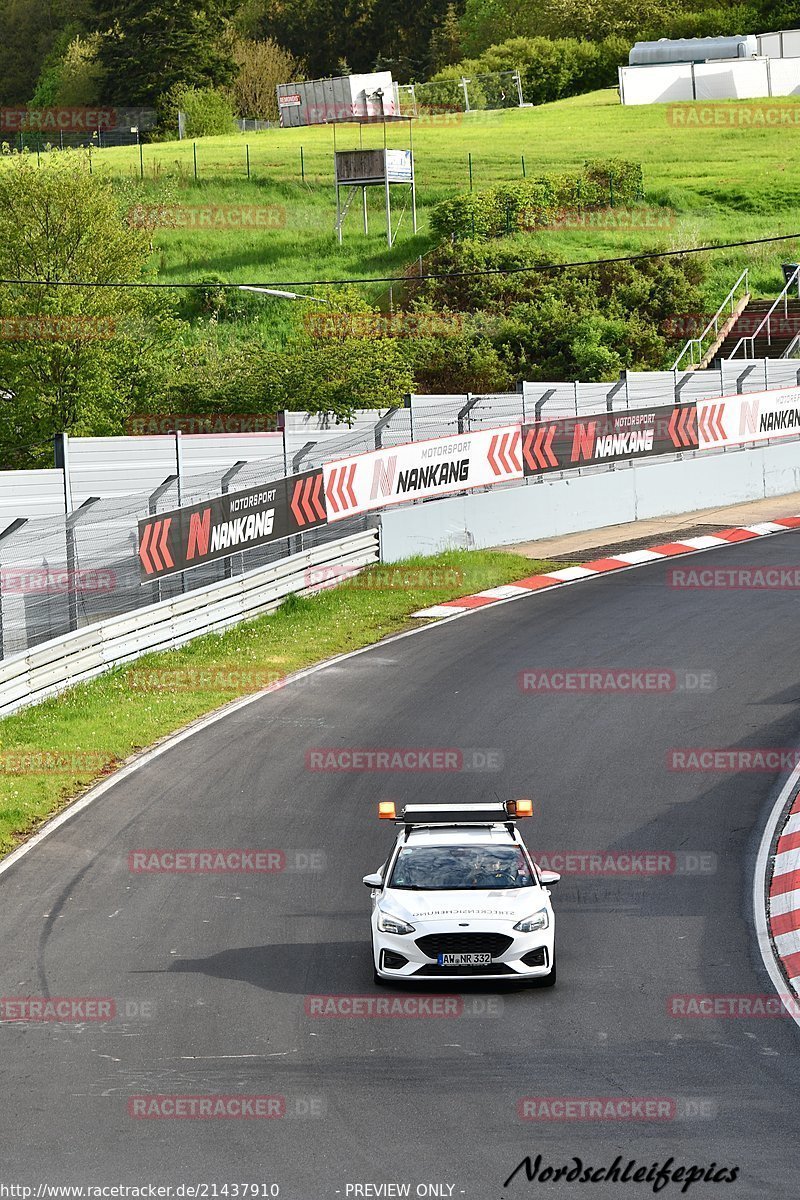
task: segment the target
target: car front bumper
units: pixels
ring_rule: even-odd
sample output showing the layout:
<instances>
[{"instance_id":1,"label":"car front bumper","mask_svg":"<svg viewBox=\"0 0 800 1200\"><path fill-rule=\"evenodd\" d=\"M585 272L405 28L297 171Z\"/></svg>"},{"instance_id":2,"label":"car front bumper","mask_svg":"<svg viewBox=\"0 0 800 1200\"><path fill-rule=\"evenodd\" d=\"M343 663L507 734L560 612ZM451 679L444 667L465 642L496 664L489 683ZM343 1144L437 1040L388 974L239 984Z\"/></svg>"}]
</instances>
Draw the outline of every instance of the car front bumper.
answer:
<instances>
[{"instance_id":1,"label":"car front bumper","mask_svg":"<svg viewBox=\"0 0 800 1200\"><path fill-rule=\"evenodd\" d=\"M440 966L432 953L427 953L416 944L420 939L463 934L464 930L458 926L443 923L418 925L413 934L401 935L384 933L378 930L376 921L373 917L373 959L376 972L382 979L411 980L427 983L442 981L460 981L534 979L547 976L552 968L554 956L554 922L551 916L550 927L527 934L514 931L510 925L488 921L470 924L469 934L498 935L512 939L510 944L493 958L489 966ZM398 958L406 960L401 965Z\"/></svg>"}]
</instances>

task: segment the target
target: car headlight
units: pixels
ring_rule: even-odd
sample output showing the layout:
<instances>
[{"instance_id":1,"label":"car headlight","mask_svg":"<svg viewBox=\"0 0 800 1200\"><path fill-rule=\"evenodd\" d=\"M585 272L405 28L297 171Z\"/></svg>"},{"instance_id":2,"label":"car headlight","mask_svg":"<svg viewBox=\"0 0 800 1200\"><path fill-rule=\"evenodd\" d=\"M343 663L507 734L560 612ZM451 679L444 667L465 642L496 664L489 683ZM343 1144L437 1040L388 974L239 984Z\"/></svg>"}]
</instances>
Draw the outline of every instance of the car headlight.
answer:
<instances>
[{"instance_id":1,"label":"car headlight","mask_svg":"<svg viewBox=\"0 0 800 1200\"><path fill-rule=\"evenodd\" d=\"M522 920L513 926L514 930L525 933L530 933L539 930L548 928L549 924L549 916L547 908L542 908L531 916Z\"/></svg>"},{"instance_id":2,"label":"car headlight","mask_svg":"<svg viewBox=\"0 0 800 1200\"><path fill-rule=\"evenodd\" d=\"M398 917L386 912L379 910L377 925L379 931L386 933L403 935L412 933L416 928Z\"/></svg>"}]
</instances>

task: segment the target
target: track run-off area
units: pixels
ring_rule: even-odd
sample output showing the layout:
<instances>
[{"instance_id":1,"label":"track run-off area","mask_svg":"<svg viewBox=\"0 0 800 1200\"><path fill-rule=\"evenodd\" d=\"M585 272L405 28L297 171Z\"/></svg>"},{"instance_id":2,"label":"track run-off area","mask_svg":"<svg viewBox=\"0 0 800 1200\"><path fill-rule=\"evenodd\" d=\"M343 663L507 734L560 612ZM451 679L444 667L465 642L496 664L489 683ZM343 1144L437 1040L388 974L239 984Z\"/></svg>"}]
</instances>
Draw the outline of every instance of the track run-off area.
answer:
<instances>
[{"instance_id":1,"label":"track run-off area","mask_svg":"<svg viewBox=\"0 0 800 1200\"><path fill-rule=\"evenodd\" d=\"M668 560L531 595L415 631L309 672L277 691L240 703L141 759L0 872L0 990L7 1019L0 1023L2 1176L16 1184L209 1185L200 1195L235 1195L234 1184L294 1200L379 1196L646 1196L655 1193L652 1180L578 1182L548 1177L546 1167L655 1166L736 1172L732 1182L668 1182L658 1195L797 1197L797 1089L800 1029L779 1003L758 934L754 886L764 828L787 781L792 750L800 743L800 628L797 591L786 587L675 587ZM384 861L393 832L376 819L378 800L474 801L532 796L536 815L521 828L535 856L564 875L554 889L559 979L553 990L474 985L404 990L374 986L369 941L369 894L360 880ZM734 572L800 564L800 530L682 559ZM453 770L371 770L325 769L338 751L459 751ZM174 851L272 851L243 870L174 870ZM29 997L86 1001L74 1020L17 1020L11 1002ZM173 1116L196 1102L175 1097L236 1098L209 1116ZM534 1182L518 1165L542 1156ZM786 752L764 769L757 750ZM655 682L630 688L630 670Z\"/></svg>"}]
</instances>

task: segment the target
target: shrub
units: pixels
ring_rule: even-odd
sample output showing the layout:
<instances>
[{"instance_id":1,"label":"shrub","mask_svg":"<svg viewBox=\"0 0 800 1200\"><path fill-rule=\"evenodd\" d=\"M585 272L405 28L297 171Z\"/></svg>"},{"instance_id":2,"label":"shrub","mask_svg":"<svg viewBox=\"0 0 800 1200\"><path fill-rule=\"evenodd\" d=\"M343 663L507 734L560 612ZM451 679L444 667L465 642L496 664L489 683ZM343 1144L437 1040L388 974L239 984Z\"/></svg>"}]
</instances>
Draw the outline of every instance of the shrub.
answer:
<instances>
[{"instance_id":1,"label":"shrub","mask_svg":"<svg viewBox=\"0 0 800 1200\"><path fill-rule=\"evenodd\" d=\"M163 99L161 107L162 123L173 129L177 129L179 111L186 114L185 135L190 138L229 134L234 131L234 115L231 103L227 95L218 89L179 85L169 90Z\"/></svg>"},{"instance_id":2,"label":"shrub","mask_svg":"<svg viewBox=\"0 0 800 1200\"><path fill-rule=\"evenodd\" d=\"M436 205L431 216L431 230L441 239L463 240L468 238L487 239L547 226L564 210L579 211L633 203L643 198L642 165L624 159L590 160L579 174L552 174L540 179L500 185L474 193L465 193Z\"/></svg>"}]
</instances>

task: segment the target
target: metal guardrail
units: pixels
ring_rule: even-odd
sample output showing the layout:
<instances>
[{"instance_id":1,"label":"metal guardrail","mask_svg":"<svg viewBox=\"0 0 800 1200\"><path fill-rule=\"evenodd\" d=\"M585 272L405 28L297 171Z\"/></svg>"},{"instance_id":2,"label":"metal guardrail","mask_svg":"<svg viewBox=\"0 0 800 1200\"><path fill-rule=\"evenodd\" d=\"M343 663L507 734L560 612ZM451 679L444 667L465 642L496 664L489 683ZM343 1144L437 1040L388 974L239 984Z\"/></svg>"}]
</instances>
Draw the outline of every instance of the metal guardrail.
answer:
<instances>
[{"instance_id":1,"label":"metal guardrail","mask_svg":"<svg viewBox=\"0 0 800 1200\"><path fill-rule=\"evenodd\" d=\"M798 332L783 352L780 357L785 359L797 357L798 348L800 348L800 334Z\"/></svg>"},{"instance_id":2,"label":"metal guardrail","mask_svg":"<svg viewBox=\"0 0 800 1200\"><path fill-rule=\"evenodd\" d=\"M321 586L313 575L328 566L355 572L380 559L379 530L371 529L304 551L233 579L227 579L55 638L0 662L0 715L7 715L149 653L176 648L198 635L226 628L242 620L274 611L289 594L311 594Z\"/></svg>"},{"instance_id":3,"label":"metal guardrail","mask_svg":"<svg viewBox=\"0 0 800 1200\"><path fill-rule=\"evenodd\" d=\"M701 363L705 354L704 343L708 337L708 346L712 345L719 338L720 318L726 313L725 320L729 320L735 311L737 294L743 283L740 300L749 294L749 269L745 268L723 301L715 314L698 338L689 338L673 364L672 369L677 370L681 369L680 365L688 353L691 368L695 366L695 348L697 352L697 363ZM713 332L713 337L708 336Z\"/></svg>"},{"instance_id":4,"label":"metal guardrail","mask_svg":"<svg viewBox=\"0 0 800 1200\"><path fill-rule=\"evenodd\" d=\"M787 279L781 292L753 333L740 338L727 358L736 359L740 347L743 347L743 358L753 358L755 340L766 327L767 343L771 345L772 338L771 321L773 314L778 307L783 301L783 314L784 320L788 320L788 293L794 284L800 297L800 265L798 265Z\"/></svg>"}]
</instances>

